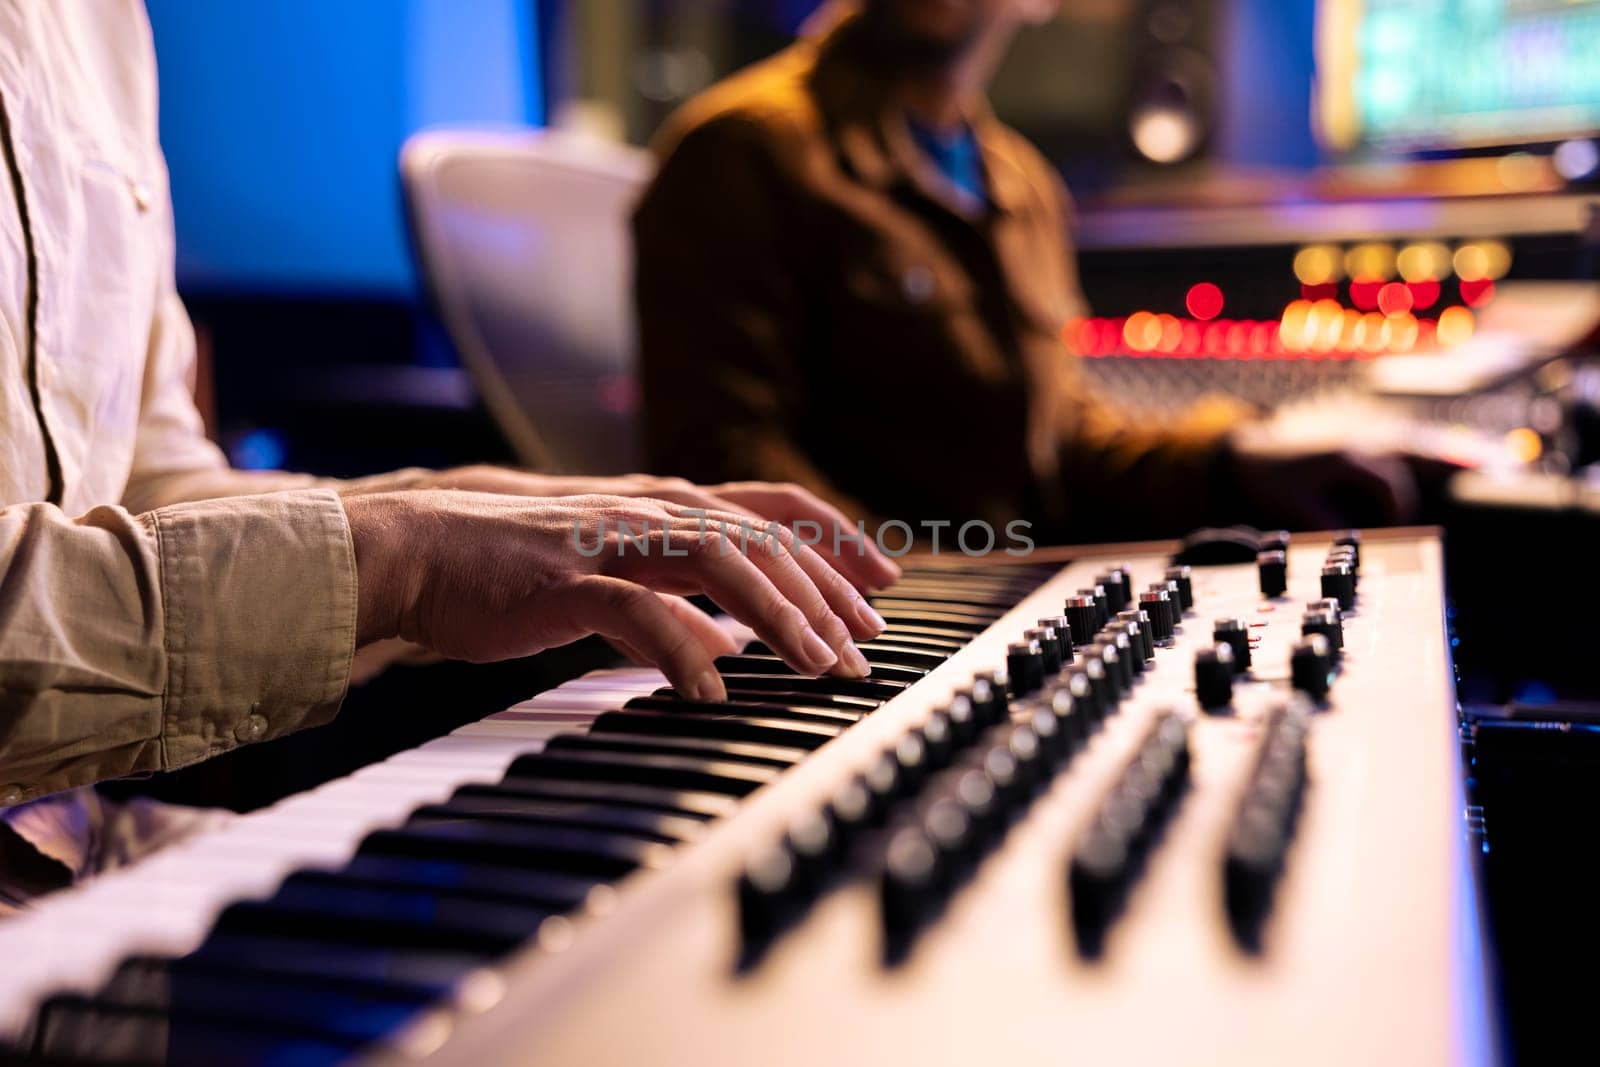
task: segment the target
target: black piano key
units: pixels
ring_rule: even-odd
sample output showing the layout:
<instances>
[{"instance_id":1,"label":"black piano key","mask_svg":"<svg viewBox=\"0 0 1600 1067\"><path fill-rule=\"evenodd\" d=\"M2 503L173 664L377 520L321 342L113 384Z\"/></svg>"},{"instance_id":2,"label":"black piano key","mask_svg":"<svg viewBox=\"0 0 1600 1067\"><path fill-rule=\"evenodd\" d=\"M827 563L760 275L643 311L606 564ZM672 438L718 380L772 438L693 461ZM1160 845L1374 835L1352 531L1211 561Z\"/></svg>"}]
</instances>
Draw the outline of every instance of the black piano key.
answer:
<instances>
[{"instance_id":1,"label":"black piano key","mask_svg":"<svg viewBox=\"0 0 1600 1067\"><path fill-rule=\"evenodd\" d=\"M126 960L93 998L100 1003L160 1011L179 1019L193 1018L305 1028L344 1039L377 1040L399 1029L434 999L428 990L315 976L262 973L213 962L144 958Z\"/></svg>"},{"instance_id":2,"label":"black piano key","mask_svg":"<svg viewBox=\"0 0 1600 1067\"><path fill-rule=\"evenodd\" d=\"M381 855L356 855L336 872L298 872L305 877L328 877L379 885L402 885L464 892L483 897L495 897L540 904L554 908L573 908L582 903L594 889L607 883L597 878L533 871L509 866Z\"/></svg>"},{"instance_id":3,"label":"black piano key","mask_svg":"<svg viewBox=\"0 0 1600 1067\"><path fill-rule=\"evenodd\" d=\"M739 714L731 707L725 715L684 715L671 711L643 709L603 713L590 726L590 737L615 732L632 734L659 733L775 745L811 750L817 749L843 732L839 726Z\"/></svg>"},{"instance_id":4,"label":"black piano key","mask_svg":"<svg viewBox=\"0 0 1600 1067\"><path fill-rule=\"evenodd\" d=\"M954 588L920 586L903 589L896 588L870 599L874 607L881 611L886 607L894 610L917 611L924 609L955 612L997 618L1012 607L1016 601L1001 594L984 592L976 590L965 591Z\"/></svg>"},{"instance_id":5,"label":"black piano key","mask_svg":"<svg viewBox=\"0 0 1600 1067\"><path fill-rule=\"evenodd\" d=\"M667 755L710 760L733 761L776 770L786 769L804 758L808 751L802 749L724 741L708 738L689 738L660 735L625 736L617 734L560 735L547 741L544 751L555 754L578 751L632 755Z\"/></svg>"},{"instance_id":6,"label":"black piano key","mask_svg":"<svg viewBox=\"0 0 1600 1067\"><path fill-rule=\"evenodd\" d=\"M51 1063L223 1064L239 1067L293 1064L297 1067L318 1067L346 1062L367 1042L304 1029L275 1025L195 1019L173 1019L160 1011L99 1003L89 998L72 995L50 998L39 1010L32 1055Z\"/></svg>"},{"instance_id":7,"label":"black piano key","mask_svg":"<svg viewBox=\"0 0 1600 1067\"><path fill-rule=\"evenodd\" d=\"M528 754L517 758L508 770L506 778L553 779L572 779L615 782L691 791L719 793L739 797L749 794L775 777L776 770L745 763L642 754L625 757L618 754L569 750Z\"/></svg>"},{"instance_id":8,"label":"black piano key","mask_svg":"<svg viewBox=\"0 0 1600 1067\"><path fill-rule=\"evenodd\" d=\"M570 909L494 900L446 890L377 886L290 876L261 906L284 913L309 917L314 924L364 929L366 936L356 938L384 943L457 945L494 953L512 948L533 934L546 918ZM443 828L456 829L456 823Z\"/></svg>"},{"instance_id":9,"label":"black piano key","mask_svg":"<svg viewBox=\"0 0 1600 1067\"><path fill-rule=\"evenodd\" d=\"M725 701L690 701L677 696L670 688L649 696L630 699L620 710L641 710L664 711L679 715L701 715L722 716L733 714L835 727L842 730L857 722L867 713L877 708L878 702L855 698L820 697L801 695L809 702L798 707L787 702L791 694L772 693L760 694L773 700ZM833 706L842 703L843 707Z\"/></svg>"},{"instance_id":10,"label":"black piano key","mask_svg":"<svg viewBox=\"0 0 1600 1067\"><path fill-rule=\"evenodd\" d=\"M972 640L975 631L969 626L953 626L924 619L886 618L886 630L877 637L899 640L903 637L924 637L953 642L963 647Z\"/></svg>"},{"instance_id":11,"label":"black piano key","mask_svg":"<svg viewBox=\"0 0 1600 1067\"><path fill-rule=\"evenodd\" d=\"M213 961L257 970L292 975L335 977L433 990L437 999L447 996L464 978L484 967L484 955L447 947L403 948L376 945L342 944L316 939L254 933L233 933L215 930L186 958L204 962Z\"/></svg>"},{"instance_id":12,"label":"black piano key","mask_svg":"<svg viewBox=\"0 0 1600 1067\"><path fill-rule=\"evenodd\" d=\"M892 596L881 596L870 599L873 607L887 619L890 614L905 616L934 618L987 626L1003 615L1007 609L994 609L951 603L932 602L913 599L898 599Z\"/></svg>"},{"instance_id":13,"label":"black piano key","mask_svg":"<svg viewBox=\"0 0 1600 1067\"><path fill-rule=\"evenodd\" d=\"M859 642L857 646L866 655L868 648L881 647L899 649L932 657L937 657L941 661L967 645L967 641L950 638L941 638L905 633L897 634L887 630L871 641ZM753 642L744 649L745 654L758 655L775 655L771 647L761 642Z\"/></svg>"},{"instance_id":14,"label":"black piano key","mask_svg":"<svg viewBox=\"0 0 1600 1067\"><path fill-rule=\"evenodd\" d=\"M408 826L443 818L480 818L492 820L597 829L641 836L671 844L696 840L705 830L704 821L636 808L606 805L596 802L557 801L516 798L453 797L448 801L418 807L406 821Z\"/></svg>"},{"instance_id":15,"label":"black piano key","mask_svg":"<svg viewBox=\"0 0 1600 1067\"><path fill-rule=\"evenodd\" d=\"M791 692L871 698L886 701L908 688L909 682L870 678L866 679L852 679L827 676L816 678L754 674L724 674L724 682L729 691L754 692Z\"/></svg>"},{"instance_id":16,"label":"black piano key","mask_svg":"<svg viewBox=\"0 0 1600 1067\"><path fill-rule=\"evenodd\" d=\"M858 642L857 648L872 666L900 666L918 669L926 673L942 665L950 657L946 653L880 639Z\"/></svg>"},{"instance_id":17,"label":"black piano key","mask_svg":"<svg viewBox=\"0 0 1600 1067\"><path fill-rule=\"evenodd\" d=\"M720 657L713 662L718 671L727 676L746 675L772 675L797 678L798 674L781 659L774 656L734 655ZM886 664L882 665L873 664L870 679L898 681L910 684L919 680L926 674L926 670Z\"/></svg>"},{"instance_id":18,"label":"black piano key","mask_svg":"<svg viewBox=\"0 0 1600 1067\"><path fill-rule=\"evenodd\" d=\"M363 840L356 852L361 855L383 855L517 866L548 872L611 879L623 878L640 866L657 868L666 864L671 847L634 836L598 831L534 825L499 824L463 819L455 821L436 821L400 829L374 831Z\"/></svg>"},{"instance_id":19,"label":"black piano key","mask_svg":"<svg viewBox=\"0 0 1600 1067\"><path fill-rule=\"evenodd\" d=\"M937 628L945 632L975 635L990 626L995 620L956 612L945 612L932 610L920 611L910 611L892 608L886 611L880 609L879 614L891 628L898 626Z\"/></svg>"},{"instance_id":20,"label":"black piano key","mask_svg":"<svg viewBox=\"0 0 1600 1067\"><path fill-rule=\"evenodd\" d=\"M498 783L473 783L459 787L454 795L504 795L564 799L599 800L607 803L668 812L709 820L731 815L737 809L737 800L727 794L685 790L603 781L577 781L510 777Z\"/></svg>"}]
</instances>

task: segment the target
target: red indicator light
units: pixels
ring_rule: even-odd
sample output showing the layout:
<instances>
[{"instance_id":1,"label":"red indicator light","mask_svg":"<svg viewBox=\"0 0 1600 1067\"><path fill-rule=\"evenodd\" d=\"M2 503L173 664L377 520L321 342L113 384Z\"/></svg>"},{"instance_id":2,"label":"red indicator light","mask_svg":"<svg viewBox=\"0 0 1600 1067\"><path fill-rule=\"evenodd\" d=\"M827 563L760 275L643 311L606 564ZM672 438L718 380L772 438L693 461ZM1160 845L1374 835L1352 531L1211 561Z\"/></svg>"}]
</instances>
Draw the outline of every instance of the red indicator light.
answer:
<instances>
[{"instance_id":1,"label":"red indicator light","mask_svg":"<svg viewBox=\"0 0 1600 1067\"><path fill-rule=\"evenodd\" d=\"M1222 312L1224 305L1224 297L1220 287L1208 282L1200 282L1191 287L1187 293L1185 303L1188 310L1195 319L1206 321L1214 319Z\"/></svg>"},{"instance_id":2,"label":"red indicator light","mask_svg":"<svg viewBox=\"0 0 1600 1067\"><path fill-rule=\"evenodd\" d=\"M1383 281L1363 278L1351 281L1350 294L1352 304L1357 308L1364 311L1376 310L1379 305L1378 300L1380 292L1384 286Z\"/></svg>"},{"instance_id":3,"label":"red indicator light","mask_svg":"<svg viewBox=\"0 0 1600 1067\"><path fill-rule=\"evenodd\" d=\"M1404 283L1390 283L1383 286L1377 294L1377 307L1386 316L1397 316L1410 311L1413 306L1413 297L1410 289Z\"/></svg>"},{"instance_id":4,"label":"red indicator light","mask_svg":"<svg viewBox=\"0 0 1600 1067\"><path fill-rule=\"evenodd\" d=\"M1407 284L1412 298L1412 305L1414 309L1423 310L1433 307L1439 300L1441 293L1441 287L1438 281L1431 280L1416 281Z\"/></svg>"},{"instance_id":5,"label":"red indicator light","mask_svg":"<svg viewBox=\"0 0 1600 1067\"><path fill-rule=\"evenodd\" d=\"M1479 308L1486 306L1494 299L1496 289L1495 282L1489 279L1470 281L1463 279L1460 283L1460 289L1463 302L1470 307Z\"/></svg>"},{"instance_id":6,"label":"red indicator light","mask_svg":"<svg viewBox=\"0 0 1600 1067\"><path fill-rule=\"evenodd\" d=\"M1327 283L1323 284L1301 284L1301 298L1314 303L1324 300L1336 299L1338 294L1338 285L1334 283Z\"/></svg>"}]
</instances>

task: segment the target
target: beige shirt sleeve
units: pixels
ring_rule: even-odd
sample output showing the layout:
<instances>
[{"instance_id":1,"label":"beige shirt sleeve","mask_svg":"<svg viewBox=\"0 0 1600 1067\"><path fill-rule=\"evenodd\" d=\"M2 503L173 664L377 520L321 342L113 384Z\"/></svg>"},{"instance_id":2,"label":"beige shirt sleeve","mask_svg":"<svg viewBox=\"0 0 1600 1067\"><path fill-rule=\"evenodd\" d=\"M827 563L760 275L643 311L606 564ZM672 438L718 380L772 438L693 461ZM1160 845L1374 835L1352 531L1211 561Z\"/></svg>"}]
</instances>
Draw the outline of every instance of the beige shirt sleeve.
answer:
<instances>
[{"instance_id":1,"label":"beige shirt sleeve","mask_svg":"<svg viewBox=\"0 0 1600 1067\"><path fill-rule=\"evenodd\" d=\"M171 505L138 516L120 507L99 507L74 520L48 504L0 508L0 720L0 807L107 778L174 768L331 719L343 697L355 643L356 569L344 511L337 495L328 489L306 489L232 499Z\"/></svg>"}]
</instances>

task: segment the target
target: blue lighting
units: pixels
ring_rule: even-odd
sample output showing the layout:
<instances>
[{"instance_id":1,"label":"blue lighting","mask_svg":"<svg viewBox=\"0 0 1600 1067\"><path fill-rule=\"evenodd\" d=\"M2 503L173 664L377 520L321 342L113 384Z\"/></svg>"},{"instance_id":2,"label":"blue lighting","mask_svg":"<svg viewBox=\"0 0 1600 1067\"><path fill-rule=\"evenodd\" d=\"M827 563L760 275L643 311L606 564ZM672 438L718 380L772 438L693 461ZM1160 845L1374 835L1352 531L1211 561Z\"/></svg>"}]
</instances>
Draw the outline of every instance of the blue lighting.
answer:
<instances>
[{"instance_id":1,"label":"blue lighting","mask_svg":"<svg viewBox=\"0 0 1600 1067\"><path fill-rule=\"evenodd\" d=\"M171 173L176 215L180 283L187 289L363 292L378 296L410 295L414 288L397 175L398 146L416 128L447 123L541 124L543 117L534 0L274 0L270 3L195 3L191 0L148 0L161 72L161 134Z\"/></svg>"},{"instance_id":2,"label":"blue lighting","mask_svg":"<svg viewBox=\"0 0 1600 1067\"><path fill-rule=\"evenodd\" d=\"M235 441L229 451L229 460L235 468L247 470L277 470L285 467L288 449L286 436L280 430L263 428L248 432Z\"/></svg>"}]
</instances>

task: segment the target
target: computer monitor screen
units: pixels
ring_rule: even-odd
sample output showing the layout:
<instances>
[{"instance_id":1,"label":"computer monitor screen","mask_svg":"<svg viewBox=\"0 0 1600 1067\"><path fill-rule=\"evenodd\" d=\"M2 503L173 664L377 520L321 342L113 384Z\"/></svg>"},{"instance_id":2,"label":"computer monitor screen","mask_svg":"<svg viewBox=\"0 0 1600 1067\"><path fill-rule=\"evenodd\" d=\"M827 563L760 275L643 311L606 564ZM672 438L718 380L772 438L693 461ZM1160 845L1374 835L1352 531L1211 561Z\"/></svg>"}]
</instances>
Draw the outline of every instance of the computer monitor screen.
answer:
<instances>
[{"instance_id":1,"label":"computer monitor screen","mask_svg":"<svg viewBox=\"0 0 1600 1067\"><path fill-rule=\"evenodd\" d=\"M1600 0L1320 0L1318 34L1318 116L1321 135L1334 148L1444 148L1549 141L1600 130Z\"/></svg>"}]
</instances>

